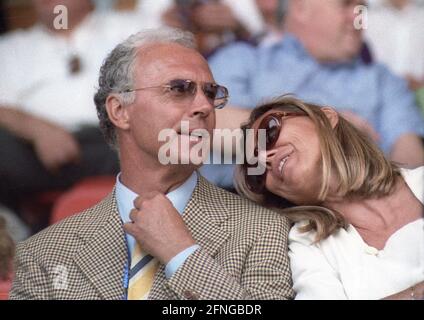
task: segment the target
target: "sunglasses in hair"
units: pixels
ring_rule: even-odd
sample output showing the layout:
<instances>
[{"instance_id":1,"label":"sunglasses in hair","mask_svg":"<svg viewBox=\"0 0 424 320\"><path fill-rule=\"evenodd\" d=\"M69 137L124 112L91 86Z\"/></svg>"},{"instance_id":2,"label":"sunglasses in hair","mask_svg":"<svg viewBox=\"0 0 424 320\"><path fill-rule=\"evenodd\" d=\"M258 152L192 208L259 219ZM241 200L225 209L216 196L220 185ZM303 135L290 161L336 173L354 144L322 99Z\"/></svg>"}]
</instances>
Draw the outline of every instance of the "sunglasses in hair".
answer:
<instances>
[{"instance_id":1,"label":"sunglasses in hair","mask_svg":"<svg viewBox=\"0 0 424 320\"><path fill-rule=\"evenodd\" d=\"M185 101L189 99L193 99L197 92L198 84L194 81L186 79L173 79L167 84L155 86L141 88L129 89L118 92L120 93L124 93L157 88L162 88L166 89L169 94L177 101ZM204 82L199 84L203 92L206 97L216 109L220 109L224 107L228 101L229 96L227 88L218 84L209 82Z\"/></svg>"},{"instance_id":2,"label":"sunglasses in hair","mask_svg":"<svg viewBox=\"0 0 424 320\"><path fill-rule=\"evenodd\" d=\"M288 117L303 116L307 115L302 113L290 112L277 111L266 115L260 122L257 131L257 133L259 129L265 130L265 147L267 151L273 148L278 140L282 127L283 123L283 119ZM249 175L247 172L247 167L252 166L246 161L245 173L246 181L248 188L253 192L257 193L261 193L265 190L265 185L266 171L261 175ZM258 156L259 152L258 146L256 144L254 152L255 156ZM256 142L258 140L256 132Z\"/></svg>"}]
</instances>

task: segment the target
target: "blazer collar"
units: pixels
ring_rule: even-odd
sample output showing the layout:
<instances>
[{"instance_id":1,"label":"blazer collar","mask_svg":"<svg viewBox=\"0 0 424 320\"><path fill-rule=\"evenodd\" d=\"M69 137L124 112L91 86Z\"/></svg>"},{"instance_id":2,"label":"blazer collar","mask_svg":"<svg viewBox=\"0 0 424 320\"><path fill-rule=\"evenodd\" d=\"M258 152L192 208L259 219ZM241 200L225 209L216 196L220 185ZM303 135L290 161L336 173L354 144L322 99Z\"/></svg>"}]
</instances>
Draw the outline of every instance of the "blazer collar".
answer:
<instances>
[{"instance_id":1,"label":"blazer collar","mask_svg":"<svg viewBox=\"0 0 424 320\"><path fill-rule=\"evenodd\" d=\"M76 263L98 292L102 299L122 299L124 294L123 279L124 270L128 257L124 232L122 227L122 223L117 208L115 194L115 189L105 199L92 209L91 216L92 214L91 222L88 218L84 229L79 232L80 237L84 240L85 244L78 252L74 258L75 263ZM89 214L88 211L83 214Z\"/></svg>"},{"instance_id":2,"label":"blazer collar","mask_svg":"<svg viewBox=\"0 0 424 320\"><path fill-rule=\"evenodd\" d=\"M198 244L212 256L214 256L223 242L224 242L230 234L221 228L222 224L228 219L229 215L228 209L223 202L226 200L222 198L222 193L218 192L218 188L212 185L204 178L199 173L198 182L191 199L184 210L183 219L192 233Z\"/></svg>"}]
</instances>

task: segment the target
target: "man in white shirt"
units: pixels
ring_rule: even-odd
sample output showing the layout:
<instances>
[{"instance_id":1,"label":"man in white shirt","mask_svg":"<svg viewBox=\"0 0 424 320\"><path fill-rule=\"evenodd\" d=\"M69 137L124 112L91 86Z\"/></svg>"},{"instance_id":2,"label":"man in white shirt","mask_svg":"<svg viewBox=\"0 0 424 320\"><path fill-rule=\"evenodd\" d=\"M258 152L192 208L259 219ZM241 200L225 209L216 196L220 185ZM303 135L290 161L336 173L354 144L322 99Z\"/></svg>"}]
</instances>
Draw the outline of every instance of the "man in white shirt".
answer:
<instances>
[{"instance_id":1,"label":"man in white shirt","mask_svg":"<svg viewBox=\"0 0 424 320\"><path fill-rule=\"evenodd\" d=\"M424 7L417 0L385 0L369 8L368 27L365 31L366 38L377 61L387 64L397 75L408 78L411 89L415 90L424 85L424 57L422 53L424 52L424 34L422 31L424 28Z\"/></svg>"},{"instance_id":2,"label":"man in white shirt","mask_svg":"<svg viewBox=\"0 0 424 320\"><path fill-rule=\"evenodd\" d=\"M96 13L91 0L44 1L33 0L39 23L27 30L20 30L3 36L0 40L0 137L2 148L0 155L0 201L15 209L19 199L35 192L58 188L64 188L85 176L117 173L117 157L106 145L97 127L97 118L92 99L95 91L97 72L106 53L116 44L141 28L154 26L151 22L144 20L140 22L136 15L129 13Z\"/></svg>"}]
</instances>

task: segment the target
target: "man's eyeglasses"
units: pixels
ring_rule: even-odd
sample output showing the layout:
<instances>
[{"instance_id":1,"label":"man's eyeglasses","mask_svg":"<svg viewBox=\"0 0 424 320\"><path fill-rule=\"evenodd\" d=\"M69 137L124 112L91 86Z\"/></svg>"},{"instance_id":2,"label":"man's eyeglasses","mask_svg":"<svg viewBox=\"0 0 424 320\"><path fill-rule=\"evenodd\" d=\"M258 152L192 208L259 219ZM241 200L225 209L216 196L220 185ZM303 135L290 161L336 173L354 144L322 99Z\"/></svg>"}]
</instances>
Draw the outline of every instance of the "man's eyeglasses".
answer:
<instances>
[{"instance_id":1,"label":"man's eyeglasses","mask_svg":"<svg viewBox=\"0 0 424 320\"><path fill-rule=\"evenodd\" d=\"M148 87L131 89L123 90L118 93L122 93L138 91L147 89L162 88L166 89L170 93L174 99L179 100L183 100L194 97L197 91L197 84L195 81L182 79L173 79L168 84ZM229 96L227 88L214 83L205 82L200 84L204 94L211 103L215 108L219 109L223 108L226 104L228 100Z\"/></svg>"},{"instance_id":2,"label":"man's eyeglasses","mask_svg":"<svg viewBox=\"0 0 424 320\"><path fill-rule=\"evenodd\" d=\"M257 130L261 129L265 129L265 146L266 150L272 149L275 145L278 140L283 124L283 119L288 117L295 116L305 116L307 115L302 113L290 112L276 111L276 112L269 114L262 119L258 126ZM247 185L252 192L258 193L262 193L265 187L265 182L266 172L261 175L248 175L246 169L245 173ZM257 157L259 154L258 145L255 146L254 155ZM246 161L247 167L252 166ZM255 141L258 141L257 136Z\"/></svg>"}]
</instances>

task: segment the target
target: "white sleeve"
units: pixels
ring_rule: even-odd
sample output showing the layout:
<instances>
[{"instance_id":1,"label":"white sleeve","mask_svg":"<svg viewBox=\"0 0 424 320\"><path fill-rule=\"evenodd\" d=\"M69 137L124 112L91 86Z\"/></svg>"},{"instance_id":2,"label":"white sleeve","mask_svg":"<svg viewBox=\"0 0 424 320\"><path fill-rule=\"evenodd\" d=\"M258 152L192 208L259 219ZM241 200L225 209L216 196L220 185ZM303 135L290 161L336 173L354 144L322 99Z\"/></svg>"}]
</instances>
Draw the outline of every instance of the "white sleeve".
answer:
<instances>
[{"instance_id":1,"label":"white sleeve","mask_svg":"<svg viewBox=\"0 0 424 320\"><path fill-rule=\"evenodd\" d=\"M19 91L24 85L21 81L26 78L23 71L22 62L18 60L22 53L13 35L2 36L5 37L0 40L0 106L16 107L19 99ZM30 54L28 50L26 54Z\"/></svg>"},{"instance_id":2,"label":"white sleeve","mask_svg":"<svg viewBox=\"0 0 424 320\"><path fill-rule=\"evenodd\" d=\"M298 224L295 224L291 230L289 236L289 253L293 282L293 288L297 295L294 299L303 300L311 300L315 299L319 300L332 299L343 300L348 299L346 295L338 273L329 263L322 250L319 245L313 244L314 238L314 232L300 233L297 228Z\"/></svg>"}]
</instances>

